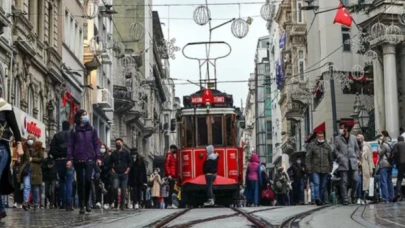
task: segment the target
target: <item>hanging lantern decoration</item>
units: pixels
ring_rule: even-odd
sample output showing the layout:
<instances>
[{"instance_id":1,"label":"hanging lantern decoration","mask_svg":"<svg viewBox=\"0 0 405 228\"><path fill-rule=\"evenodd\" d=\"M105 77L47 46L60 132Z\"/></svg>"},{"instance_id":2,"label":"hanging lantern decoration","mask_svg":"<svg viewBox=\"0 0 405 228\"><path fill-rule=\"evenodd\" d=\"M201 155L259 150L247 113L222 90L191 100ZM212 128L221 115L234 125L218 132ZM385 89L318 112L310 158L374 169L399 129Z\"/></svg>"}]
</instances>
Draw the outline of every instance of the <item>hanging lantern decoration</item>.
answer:
<instances>
[{"instance_id":1,"label":"hanging lantern decoration","mask_svg":"<svg viewBox=\"0 0 405 228\"><path fill-rule=\"evenodd\" d=\"M399 22L403 25L405 25L405 5L403 5L399 11L400 11L398 14L398 18Z\"/></svg>"},{"instance_id":2,"label":"hanging lantern decoration","mask_svg":"<svg viewBox=\"0 0 405 228\"><path fill-rule=\"evenodd\" d=\"M271 21L272 19L271 10L273 7L273 5L269 3L268 3L264 5L263 5L260 12L262 18L266 21Z\"/></svg>"},{"instance_id":3,"label":"hanging lantern decoration","mask_svg":"<svg viewBox=\"0 0 405 228\"><path fill-rule=\"evenodd\" d=\"M121 42L116 41L116 43L115 41L112 47L112 52L115 57L119 57L125 54L125 45Z\"/></svg>"},{"instance_id":4,"label":"hanging lantern decoration","mask_svg":"<svg viewBox=\"0 0 405 228\"><path fill-rule=\"evenodd\" d=\"M385 36L389 43L396 44L400 43L402 39L402 32L401 28L393 24L389 25L391 26L386 27L386 31Z\"/></svg>"},{"instance_id":5,"label":"hanging lantern decoration","mask_svg":"<svg viewBox=\"0 0 405 228\"><path fill-rule=\"evenodd\" d=\"M197 7L194 12L193 14L193 18L196 24L203 26L207 24L210 21L211 17L209 8L203 5Z\"/></svg>"},{"instance_id":6,"label":"hanging lantern decoration","mask_svg":"<svg viewBox=\"0 0 405 228\"><path fill-rule=\"evenodd\" d=\"M112 49L115 43L115 41L113 35L114 34L108 33L106 36L105 42L106 44L106 49Z\"/></svg>"},{"instance_id":7,"label":"hanging lantern decoration","mask_svg":"<svg viewBox=\"0 0 405 228\"><path fill-rule=\"evenodd\" d=\"M244 38L248 33L249 31L249 26L247 22L244 19L240 18L239 18L234 21L233 22L231 26L231 31L234 36L240 39Z\"/></svg>"},{"instance_id":8,"label":"hanging lantern decoration","mask_svg":"<svg viewBox=\"0 0 405 228\"><path fill-rule=\"evenodd\" d=\"M99 13L98 0L85 0L82 4L82 10L85 18L88 19L93 19L97 17Z\"/></svg>"},{"instance_id":9,"label":"hanging lantern decoration","mask_svg":"<svg viewBox=\"0 0 405 228\"><path fill-rule=\"evenodd\" d=\"M367 50L369 51L365 52L363 56L365 64L368 65L372 65L377 58L378 58L378 55L375 51L371 50Z\"/></svg>"},{"instance_id":10,"label":"hanging lantern decoration","mask_svg":"<svg viewBox=\"0 0 405 228\"><path fill-rule=\"evenodd\" d=\"M377 23L375 23L371 28L371 37L374 39L381 39L385 37L386 31L387 26L379 22Z\"/></svg>"},{"instance_id":11,"label":"hanging lantern decoration","mask_svg":"<svg viewBox=\"0 0 405 228\"><path fill-rule=\"evenodd\" d=\"M106 50L107 45L105 41L102 37L98 36L93 36L95 37L91 38L89 42L90 50L94 55L99 55L105 52Z\"/></svg>"},{"instance_id":12,"label":"hanging lantern decoration","mask_svg":"<svg viewBox=\"0 0 405 228\"><path fill-rule=\"evenodd\" d=\"M365 71L364 73L364 69L363 67L359 65L355 65L352 69L352 73L351 76L356 80L360 80L364 77Z\"/></svg>"},{"instance_id":13,"label":"hanging lantern decoration","mask_svg":"<svg viewBox=\"0 0 405 228\"><path fill-rule=\"evenodd\" d=\"M136 23L132 23L130 27L129 33L130 39L131 37L133 41L137 42L141 40L144 37L145 33L145 29L144 25L138 22L134 22Z\"/></svg>"}]
</instances>

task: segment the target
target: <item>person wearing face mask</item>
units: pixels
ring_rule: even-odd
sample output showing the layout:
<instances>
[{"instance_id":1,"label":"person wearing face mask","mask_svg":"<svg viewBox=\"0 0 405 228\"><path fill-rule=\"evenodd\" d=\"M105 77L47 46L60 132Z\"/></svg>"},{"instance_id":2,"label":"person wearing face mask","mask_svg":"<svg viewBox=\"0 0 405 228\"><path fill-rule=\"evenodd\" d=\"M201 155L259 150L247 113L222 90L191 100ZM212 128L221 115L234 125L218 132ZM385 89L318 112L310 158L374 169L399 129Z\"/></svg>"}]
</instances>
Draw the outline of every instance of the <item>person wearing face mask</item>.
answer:
<instances>
[{"instance_id":1,"label":"person wearing face mask","mask_svg":"<svg viewBox=\"0 0 405 228\"><path fill-rule=\"evenodd\" d=\"M92 209L90 205L90 198L92 182L91 178L96 164L101 164L101 159L99 140L97 132L90 124L88 113L84 110L78 110L74 116L75 124L74 129L70 131L67 154L67 161L66 165L69 170L73 164L77 178L77 191L79 200L80 214L84 214L86 211L90 213Z\"/></svg>"},{"instance_id":2,"label":"person wearing face mask","mask_svg":"<svg viewBox=\"0 0 405 228\"><path fill-rule=\"evenodd\" d=\"M131 153L134 157L134 161L135 160L132 164L131 169L129 175L128 185L131 187L131 194L133 201L133 209L138 210L141 203L142 197L144 191L147 186L147 175L146 166L143 158L138 152L137 148L133 148L131 149Z\"/></svg>"},{"instance_id":3,"label":"person wearing face mask","mask_svg":"<svg viewBox=\"0 0 405 228\"><path fill-rule=\"evenodd\" d=\"M177 161L176 157L177 147L176 145L171 145L170 147L170 151L167 152L166 155L164 168L165 174L168 178L169 182L169 191L168 204L168 208L172 208L172 196L174 192L174 188L176 180L177 174Z\"/></svg>"},{"instance_id":4,"label":"person wearing face mask","mask_svg":"<svg viewBox=\"0 0 405 228\"><path fill-rule=\"evenodd\" d=\"M310 176L310 180L313 184L315 203L318 205L322 205L324 201L324 197L326 185L328 174L332 171L333 167L333 158L332 149L330 145L324 140L324 133L320 131L316 135L316 140L311 143L308 148L306 155L305 165L307 174Z\"/></svg>"},{"instance_id":5,"label":"person wearing face mask","mask_svg":"<svg viewBox=\"0 0 405 228\"><path fill-rule=\"evenodd\" d=\"M107 190L107 194L105 195L104 202L104 209L108 209L112 207L112 205L114 202L114 192L112 183L110 162L111 158L112 150L109 148L104 144L100 146L100 153L102 154L103 160L101 168L101 180L103 181L105 189Z\"/></svg>"},{"instance_id":6,"label":"person wearing face mask","mask_svg":"<svg viewBox=\"0 0 405 228\"><path fill-rule=\"evenodd\" d=\"M340 180L341 196L343 200L343 205L348 205L349 203L347 192L347 187L350 182L351 188L351 203L356 203L357 199L356 192L357 194L358 171L358 167L360 151L357 141L356 137L353 135L351 135L348 129L348 125L345 123L341 123L339 131L340 135L336 136L334 142L334 156L338 159L335 161L339 164L338 169L341 178Z\"/></svg>"},{"instance_id":7,"label":"person wearing face mask","mask_svg":"<svg viewBox=\"0 0 405 228\"><path fill-rule=\"evenodd\" d=\"M21 163L17 179L19 183L23 183L24 187L24 192L23 194L24 198L23 209L27 211L29 209L28 204L29 198L29 194L32 192L34 204L34 211L39 208L40 199L39 190L42 183L42 166L41 164L44 158L44 150L42 147L42 142L36 141L36 137L31 134L27 136L27 141L23 145L24 154L21 159Z\"/></svg>"},{"instance_id":8,"label":"person wearing face mask","mask_svg":"<svg viewBox=\"0 0 405 228\"><path fill-rule=\"evenodd\" d=\"M118 206L118 196L117 192L119 187L121 190L121 201L120 210L124 210L125 201L126 197L126 192L128 180L128 176L132 163L132 158L130 154L127 150L123 148L123 140L120 138L116 138L116 149L111 155L110 163L112 174L113 186L115 197L117 204L115 204L115 208L119 207Z\"/></svg>"},{"instance_id":9,"label":"person wearing face mask","mask_svg":"<svg viewBox=\"0 0 405 228\"><path fill-rule=\"evenodd\" d=\"M160 191L161 191L160 187L162 180L161 182L161 177L159 173L160 171L160 169L159 168L155 168L153 173L150 176L149 181L152 182L151 193L153 204L155 208L159 208L159 205L158 200L160 196Z\"/></svg>"},{"instance_id":10,"label":"person wearing face mask","mask_svg":"<svg viewBox=\"0 0 405 228\"><path fill-rule=\"evenodd\" d=\"M305 197L304 199L305 179L306 174L305 171L305 166L302 162L301 157L298 156L295 163L293 164L292 165L293 176L292 189L293 187L292 194L292 201L291 205L303 205L304 203Z\"/></svg>"},{"instance_id":11,"label":"person wearing face mask","mask_svg":"<svg viewBox=\"0 0 405 228\"><path fill-rule=\"evenodd\" d=\"M360 134L356 137L361 153L360 151L359 168L359 179L357 193L357 204L364 204L366 203L365 198L365 196L369 190L370 180L372 176L373 171L374 167L373 158L370 144L364 141L364 136Z\"/></svg>"},{"instance_id":12,"label":"person wearing face mask","mask_svg":"<svg viewBox=\"0 0 405 228\"><path fill-rule=\"evenodd\" d=\"M73 207L71 198L72 194L72 190L74 178L73 175L74 171L73 167L68 169L66 165L67 159L67 152L69 140L70 128L70 123L67 121L62 121L62 130L54 135L51 142L50 146L49 157L55 160L55 167L57 171L59 178L59 199L56 200L61 204L60 209L66 209L66 211L73 211Z\"/></svg>"},{"instance_id":13,"label":"person wearing face mask","mask_svg":"<svg viewBox=\"0 0 405 228\"><path fill-rule=\"evenodd\" d=\"M379 154L379 163L378 161L380 178L379 180L380 182L381 195L382 201L385 203L392 202L394 199L394 189L392 181L392 169L394 165L391 159L392 149L392 140L387 131L381 131L382 136L379 142L380 145L378 150Z\"/></svg>"}]
</instances>

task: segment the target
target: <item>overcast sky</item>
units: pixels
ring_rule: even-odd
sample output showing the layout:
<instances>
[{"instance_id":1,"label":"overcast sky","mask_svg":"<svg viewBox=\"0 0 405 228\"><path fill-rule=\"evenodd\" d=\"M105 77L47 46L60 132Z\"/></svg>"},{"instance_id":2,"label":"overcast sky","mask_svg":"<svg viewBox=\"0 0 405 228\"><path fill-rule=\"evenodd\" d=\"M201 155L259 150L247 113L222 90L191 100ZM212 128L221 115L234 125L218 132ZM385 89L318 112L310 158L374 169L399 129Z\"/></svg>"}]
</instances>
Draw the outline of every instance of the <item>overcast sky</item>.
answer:
<instances>
[{"instance_id":1,"label":"overcast sky","mask_svg":"<svg viewBox=\"0 0 405 228\"><path fill-rule=\"evenodd\" d=\"M217 81L223 81L248 80L250 73L254 72L254 60L257 43L258 38L267 35L266 23L260 16L260 10L263 4L246 5L248 4L240 4L240 14L242 18L252 17L254 22L250 26L248 35L242 39L234 37L231 31L231 23L224 26L213 31L212 37L212 41L225 41L231 45L232 51L230 55L226 58L218 61L217 66ZM166 25L161 25L167 40L169 31L170 38L176 38L176 45L182 49L187 43L196 42L208 41L209 37L209 28L208 24L204 26L197 25L193 19L193 13L197 6L153 6L153 10L158 11L161 21ZM172 78L177 78L186 80L199 81L199 71L198 62L184 57L181 51L176 53L176 60L170 60L171 69L170 73ZM239 9L238 5L225 6L212 5L208 6L211 12L212 22L212 28L230 19L239 17ZM248 88L247 81L240 83L218 83L218 89L222 91L233 95L235 105L239 107L241 98L245 104ZM189 95L200 89L196 86L191 84L185 85L178 85L188 81L175 81L176 85L176 95L182 100L183 95ZM193 3L200 4L205 4L205 0L154 0L152 4L188 4ZM195 57L200 57L205 55L205 51L204 47L186 49L186 53ZM212 57L226 53L228 49L224 46L212 45L211 50ZM260 2L260 0L208 0L208 3L231 3L254 2ZM205 70L203 77L205 79ZM168 16L171 18L169 22Z\"/></svg>"}]
</instances>

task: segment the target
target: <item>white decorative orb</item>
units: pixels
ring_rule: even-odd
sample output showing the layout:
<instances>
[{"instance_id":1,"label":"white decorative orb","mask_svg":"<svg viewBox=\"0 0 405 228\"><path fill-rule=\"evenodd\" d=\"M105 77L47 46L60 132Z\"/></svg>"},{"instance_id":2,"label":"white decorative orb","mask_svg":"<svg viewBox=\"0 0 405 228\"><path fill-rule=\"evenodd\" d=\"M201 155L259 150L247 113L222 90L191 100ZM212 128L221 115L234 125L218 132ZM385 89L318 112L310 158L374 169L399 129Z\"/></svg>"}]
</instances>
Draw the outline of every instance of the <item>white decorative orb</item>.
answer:
<instances>
[{"instance_id":1,"label":"white decorative orb","mask_svg":"<svg viewBox=\"0 0 405 228\"><path fill-rule=\"evenodd\" d=\"M96 0L84 0L83 5L82 3L82 7L83 13L85 18L89 19L93 19L97 17L99 13L98 1Z\"/></svg>"},{"instance_id":2,"label":"white decorative orb","mask_svg":"<svg viewBox=\"0 0 405 228\"><path fill-rule=\"evenodd\" d=\"M272 20L271 11L272 7L273 9L273 5L269 3L268 3L264 5L263 5L260 12L262 18L266 21L270 21Z\"/></svg>"},{"instance_id":3,"label":"white decorative orb","mask_svg":"<svg viewBox=\"0 0 405 228\"><path fill-rule=\"evenodd\" d=\"M391 43L396 44L400 42L402 38L402 33L401 28L393 24L392 24L386 28L386 39Z\"/></svg>"},{"instance_id":4,"label":"white decorative orb","mask_svg":"<svg viewBox=\"0 0 405 228\"><path fill-rule=\"evenodd\" d=\"M95 55L100 55L100 54L105 52L106 50L107 45L104 39L99 36L94 36L94 37L90 39L89 43L90 51Z\"/></svg>"},{"instance_id":5,"label":"white decorative orb","mask_svg":"<svg viewBox=\"0 0 405 228\"><path fill-rule=\"evenodd\" d=\"M144 37L145 33L145 29L144 25L138 22L134 22L136 23L132 23L129 30L129 35L133 40L137 42L141 40Z\"/></svg>"},{"instance_id":6,"label":"white decorative orb","mask_svg":"<svg viewBox=\"0 0 405 228\"><path fill-rule=\"evenodd\" d=\"M399 11L398 15L398 19L401 24L405 25L405 5L403 5Z\"/></svg>"},{"instance_id":7,"label":"white decorative orb","mask_svg":"<svg viewBox=\"0 0 405 228\"><path fill-rule=\"evenodd\" d=\"M133 58L129 56L125 56L125 57L119 60L118 65L120 68L124 69L135 68L136 65L135 62L134 58Z\"/></svg>"},{"instance_id":8,"label":"white decorative orb","mask_svg":"<svg viewBox=\"0 0 405 228\"><path fill-rule=\"evenodd\" d=\"M383 24L378 22L379 23L374 24L371 28L371 36L373 39L377 39L382 38L385 36L386 32L386 28L387 26Z\"/></svg>"},{"instance_id":9,"label":"white decorative orb","mask_svg":"<svg viewBox=\"0 0 405 228\"><path fill-rule=\"evenodd\" d=\"M116 57L118 57L124 54L125 52L125 45L121 42L114 42L114 45L112 47L113 55Z\"/></svg>"},{"instance_id":10,"label":"white decorative orb","mask_svg":"<svg viewBox=\"0 0 405 228\"><path fill-rule=\"evenodd\" d=\"M231 26L231 31L234 36L240 39L244 38L248 33L249 31L249 26L245 20L241 18L239 18L234 21L233 22Z\"/></svg>"},{"instance_id":11,"label":"white decorative orb","mask_svg":"<svg viewBox=\"0 0 405 228\"><path fill-rule=\"evenodd\" d=\"M203 5L202 5L198 7L197 7L194 12L193 14L193 18L196 24L201 25L201 26L206 25L209 21L211 17L209 8Z\"/></svg>"},{"instance_id":12,"label":"white decorative orb","mask_svg":"<svg viewBox=\"0 0 405 228\"><path fill-rule=\"evenodd\" d=\"M354 79L357 80L361 80L364 76L364 69L363 67L359 65L355 65L352 69L352 74L351 74Z\"/></svg>"},{"instance_id":13,"label":"white decorative orb","mask_svg":"<svg viewBox=\"0 0 405 228\"><path fill-rule=\"evenodd\" d=\"M369 65L372 65L374 61L378 58L378 55L375 51L371 50L367 50L369 51L365 52L363 56L364 58L365 63Z\"/></svg>"}]
</instances>

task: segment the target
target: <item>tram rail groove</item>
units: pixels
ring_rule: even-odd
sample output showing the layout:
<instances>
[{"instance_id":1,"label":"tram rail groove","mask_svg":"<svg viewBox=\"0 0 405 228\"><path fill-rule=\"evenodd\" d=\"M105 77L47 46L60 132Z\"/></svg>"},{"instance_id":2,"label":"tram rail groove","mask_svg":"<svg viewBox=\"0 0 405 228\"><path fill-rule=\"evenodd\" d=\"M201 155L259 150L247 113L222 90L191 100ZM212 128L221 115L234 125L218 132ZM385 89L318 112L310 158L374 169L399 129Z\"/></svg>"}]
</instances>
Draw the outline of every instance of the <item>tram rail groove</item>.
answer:
<instances>
[{"instance_id":1,"label":"tram rail groove","mask_svg":"<svg viewBox=\"0 0 405 228\"><path fill-rule=\"evenodd\" d=\"M164 218L156 223L150 225L150 227L161 228L165 227L166 228L186 228L191 227L195 225L207 222L223 219L229 218L241 215L247 219L252 224L259 228L269 228L275 227L270 224L264 224L261 219L255 218L252 214L260 212L274 210L283 207L279 207L265 208L256 210L248 212L243 211L239 209L230 207L231 210L235 211L235 213L217 216L203 219L199 219L180 224L168 227L167 224L176 219L180 217L193 209L193 208L186 209L180 212L178 212Z\"/></svg>"},{"instance_id":2,"label":"tram rail groove","mask_svg":"<svg viewBox=\"0 0 405 228\"><path fill-rule=\"evenodd\" d=\"M304 218L314 213L315 212L322 210L326 208L331 207L330 205L323 205L325 206L320 206L314 209L297 214L286 219L281 223L279 227L282 228L290 228L295 227L294 225L298 226L298 227L300 226L296 224Z\"/></svg>"}]
</instances>

